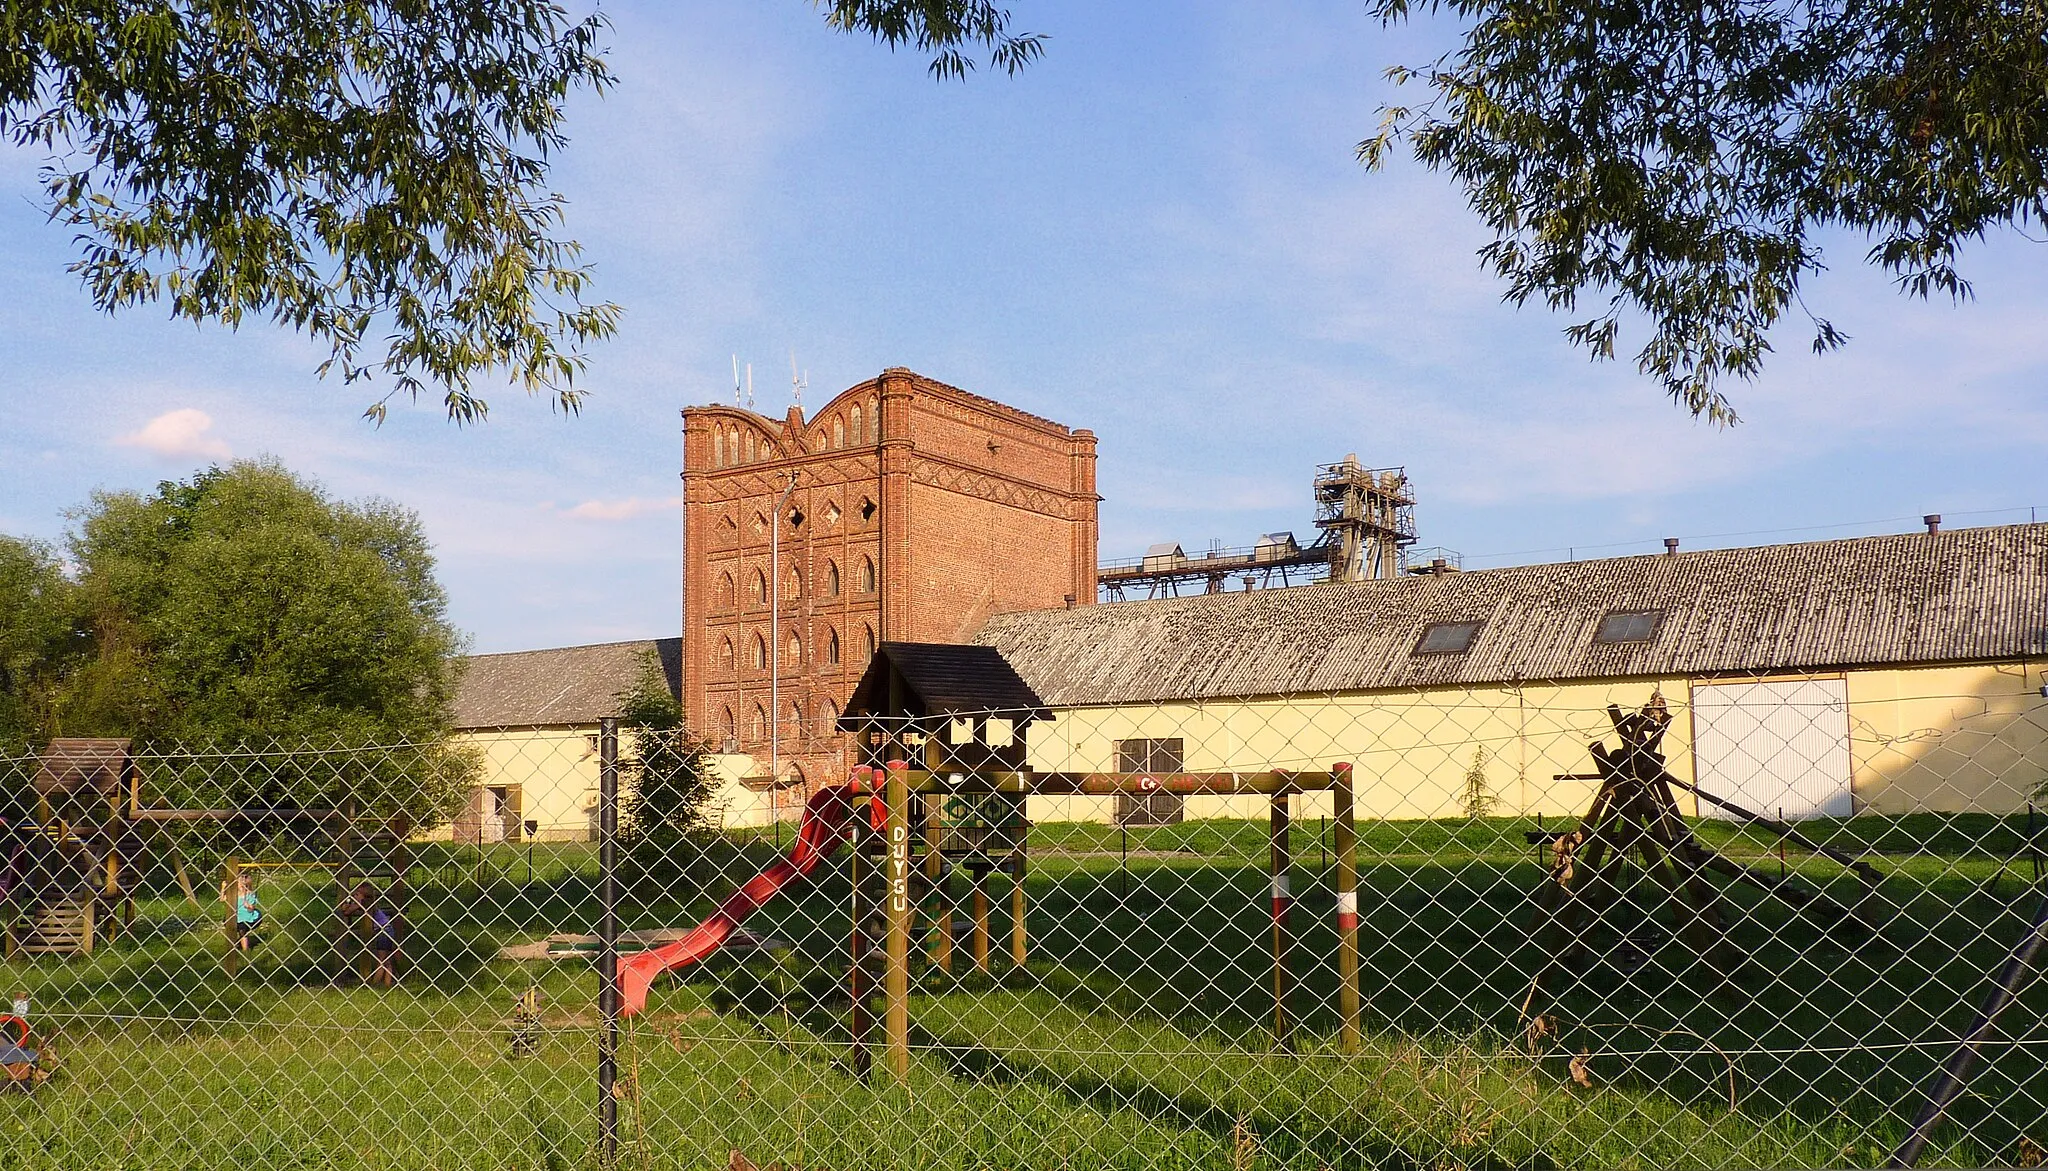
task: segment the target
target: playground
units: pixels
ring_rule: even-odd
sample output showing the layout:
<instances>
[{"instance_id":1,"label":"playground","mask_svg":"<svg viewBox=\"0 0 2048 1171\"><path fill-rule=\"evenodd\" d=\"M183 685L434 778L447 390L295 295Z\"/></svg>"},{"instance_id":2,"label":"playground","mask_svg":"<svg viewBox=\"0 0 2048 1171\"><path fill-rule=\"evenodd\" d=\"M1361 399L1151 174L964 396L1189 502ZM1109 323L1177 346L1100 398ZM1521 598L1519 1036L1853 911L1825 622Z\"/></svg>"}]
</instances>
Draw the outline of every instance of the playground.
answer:
<instances>
[{"instance_id":1,"label":"playground","mask_svg":"<svg viewBox=\"0 0 2048 1171\"><path fill-rule=\"evenodd\" d=\"M1603 794L1580 820L1468 815L1344 825L1344 787L1371 783L1368 759L1254 773L1048 774L1019 769L1032 705L1005 702L1003 723L940 709L914 672L847 708L872 763L812 795L808 825L699 835L670 883L615 885L625 980L608 1094L596 1094L609 1015L587 940L605 935L602 847L591 843L407 844L403 948L387 988L336 944L347 884L330 839L314 832L241 842L232 864L260 875L261 944L237 954L217 892L179 883L166 851L139 861L120 888L119 934L86 952L14 955L1 964L52 1067L40 1087L0 1098L0 1166L256 1168L576 1168L601 1165L600 1102L611 1105L618 1167L721 1168L733 1158L794 1169L972 1168L1757 1167L1882 1166L1895 1157L2013 950L2035 931L2044 877L2032 816L1940 813L1802 820L1681 817L1663 802L1657 701L1612 713L1612 732L1585 759ZM2029 1165L2048 1137L2048 1082L2038 1052L2048 989L2024 979L1916 1157L1918 1166ZM1269 815L1148 825L1021 819L1028 795L1107 803L1158 793L1231 793L1268 803ZM230 863L192 848L185 864L212 882Z\"/></svg>"}]
</instances>

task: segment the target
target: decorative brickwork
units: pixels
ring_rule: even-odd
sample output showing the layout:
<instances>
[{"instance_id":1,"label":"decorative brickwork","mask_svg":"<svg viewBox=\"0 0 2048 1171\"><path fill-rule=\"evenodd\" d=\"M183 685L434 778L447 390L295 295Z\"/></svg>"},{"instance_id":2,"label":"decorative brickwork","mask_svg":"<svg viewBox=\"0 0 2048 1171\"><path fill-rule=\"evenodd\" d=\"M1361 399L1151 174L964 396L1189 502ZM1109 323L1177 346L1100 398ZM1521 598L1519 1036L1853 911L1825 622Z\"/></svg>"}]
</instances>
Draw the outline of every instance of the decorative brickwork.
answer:
<instances>
[{"instance_id":1,"label":"decorative brickwork","mask_svg":"<svg viewBox=\"0 0 2048 1171\"><path fill-rule=\"evenodd\" d=\"M767 764L771 726L778 727L783 770L800 772L807 786L839 779L849 762L833 723L879 641L967 641L992 614L1095 602L1097 515L1094 437L896 367L842 393L808 419L795 407L780 421L730 406L692 407L684 414L683 696L689 726ZM790 492L780 512L780 623L771 620L771 528L785 489ZM770 718L770 690L779 690L781 718Z\"/></svg>"}]
</instances>

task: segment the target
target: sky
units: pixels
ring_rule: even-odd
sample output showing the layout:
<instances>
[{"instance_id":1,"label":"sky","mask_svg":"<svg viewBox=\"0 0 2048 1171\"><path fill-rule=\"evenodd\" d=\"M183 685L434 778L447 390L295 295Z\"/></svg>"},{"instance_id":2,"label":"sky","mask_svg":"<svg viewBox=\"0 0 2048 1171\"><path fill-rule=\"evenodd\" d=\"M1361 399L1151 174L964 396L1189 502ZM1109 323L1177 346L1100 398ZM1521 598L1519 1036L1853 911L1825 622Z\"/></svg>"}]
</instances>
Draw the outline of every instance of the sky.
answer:
<instances>
[{"instance_id":1,"label":"sky","mask_svg":"<svg viewBox=\"0 0 2048 1171\"><path fill-rule=\"evenodd\" d=\"M902 366L1099 435L1102 559L1132 556L1153 542L1246 544L1266 530L1310 535L1312 468L1354 452L1370 466L1405 466L1416 490L1420 544L1458 550L1469 568L1659 550L1666 535L1694 548L1905 530L1938 511L1950 526L2024 521L2048 507L2048 275L2043 246L2014 233L1989 236L1963 257L1978 297L1963 306L1900 297L1852 237L1826 240L1832 268L1805 288L1806 303L1853 336L1846 351L1816 358L1795 321L1760 380L1728 387L1744 420L1732 429L1693 421L1626 361L1593 364L1561 337L1567 318L1506 304L1474 255L1489 237L1450 180L1407 162L1371 174L1353 156L1387 100L1417 101L1381 78L1385 65L1425 61L1456 34L1447 24L1384 30L1349 2L1010 3L1020 28L1048 36L1045 58L1020 75L935 83L922 58L831 31L804 0L605 3L615 90L572 101L569 146L551 173L603 297L624 307L619 336L592 349L580 416L499 388L486 424L456 427L434 402L396 406L380 428L361 418L374 392L316 376L321 349L270 325L193 327L152 308L98 315L66 268L77 247L38 205L39 153L0 147L0 531L58 543L94 491L147 490L222 460L272 456L344 497L382 496L417 510L435 547L452 617L478 653L676 634L680 618L679 408L732 398L732 358L753 365L757 407L776 416L789 404L792 351L814 406L889 366Z\"/></svg>"}]
</instances>

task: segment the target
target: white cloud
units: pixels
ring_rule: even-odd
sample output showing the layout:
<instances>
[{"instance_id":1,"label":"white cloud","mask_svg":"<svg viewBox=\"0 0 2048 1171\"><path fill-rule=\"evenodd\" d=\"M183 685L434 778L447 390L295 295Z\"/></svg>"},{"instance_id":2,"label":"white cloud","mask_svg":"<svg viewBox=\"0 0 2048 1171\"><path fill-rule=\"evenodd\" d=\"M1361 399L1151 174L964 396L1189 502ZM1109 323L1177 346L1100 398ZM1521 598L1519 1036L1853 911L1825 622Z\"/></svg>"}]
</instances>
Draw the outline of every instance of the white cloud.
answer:
<instances>
[{"instance_id":1,"label":"white cloud","mask_svg":"<svg viewBox=\"0 0 2048 1171\"><path fill-rule=\"evenodd\" d=\"M616 500L593 499L582 502L567 510L567 515L587 519L610 520L624 520L650 513L681 508L681 497L655 498L628 497Z\"/></svg>"},{"instance_id":2,"label":"white cloud","mask_svg":"<svg viewBox=\"0 0 2048 1171\"><path fill-rule=\"evenodd\" d=\"M114 441L117 445L140 448L161 456L225 459L232 455L228 445L218 437L210 434L214 422L210 414L195 408L180 408L154 417L137 431L119 436Z\"/></svg>"}]
</instances>

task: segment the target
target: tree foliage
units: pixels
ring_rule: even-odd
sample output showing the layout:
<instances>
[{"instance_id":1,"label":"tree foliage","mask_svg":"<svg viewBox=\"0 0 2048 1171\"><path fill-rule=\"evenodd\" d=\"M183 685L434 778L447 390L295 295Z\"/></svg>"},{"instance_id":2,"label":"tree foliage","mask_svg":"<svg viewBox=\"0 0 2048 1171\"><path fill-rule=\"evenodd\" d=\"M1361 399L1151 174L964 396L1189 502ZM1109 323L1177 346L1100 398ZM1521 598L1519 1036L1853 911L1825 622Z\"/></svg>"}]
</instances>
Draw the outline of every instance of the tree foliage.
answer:
<instances>
[{"instance_id":1,"label":"tree foliage","mask_svg":"<svg viewBox=\"0 0 2048 1171\"><path fill-rule=\"evenodd\" d=\"M48 545L0 535L0 755L18 754L49 720L48 706L63 664L74 654L76 595Z\"/></svg>"},{"instance_id":2,"label":"tree foliage","mask_svg":"<svg viewBox=\"0 0 2048 1171\"><path fill-rule=\"evenodd\" d=\"M710 745L692 734L683 724L682 711L659 657L648 652L634 684L618 696L622 731L630 738L631 750L626 765L632 783L622 812L629 873L634 881L667 881L679 874L696 852L691 839L705 824L705 811L713 790L707 758Z\"/></svg>"},{"instance_id":3,"label":"tree foliage","mask_svg":"<svg viewBox=\"0 0 2048 1171\"><path fill-rule=\"evenodd\" d=\"M456 680L449 667L461 641L447 620L430 550L415 516L388 501L340 502L274 463L243 462L158 486L154 493L102 493L78 513L70 547L75 577L65 577L48 548L0 537L0 754L15 753L58 735L133 738L144 755L146 800L196 807L346 804L431 824L447 816L475 778L476 759L448 742Z\"/></svg>"},{"instance_id":4,"label":"tree foliage","mask_svg":"<svg viewBox=\"0 0 2048 1171\"><path fill-rule=\"evenodd\" d=\"M1996 228L2041 220L2048 159L2048 7L2025 0L1426 0L1416 7L1452 14L1467 24L1462 47L1420 68L1395 67L1389 76L1433 90L1425 106L1386 108L1378 135L1359 146L1362 159L1376 167L1404 142L1423 163L1453 175L1496 236L1481 255L1517 304L1533 300L1571 314L1593 299L1592 313L1566 331L1596 357L1611 357L1624 316L1640 312L1651 330L1636 363L1696 415L1733 422L1723 376L1754 377L1771 349L1770 331L1799 301L1802 281L1824 268L1818 234L1834 228L1870 239L1866 260L1890 272L1905 293L1966 298L1971 288L1956 266L1962 246ZM1816 353L1840 346L1847 338L1825 319L1809 314ZM1411 0L1369 0L1369 10L1388 23L1408 18Z\"/></svg>"},{"instance_id":5,"label":"tree foliage","mask_svg":"<svg viewBox=\"0 0 2048 1171\"><path fill-rule=\"evenodd\" d=\"M53 152L44 177L52 217L76 227L83 255L73 266L101 310L162 301L176 317L236 325L251 314L302 330L330 348L325 364L349 383L380 372L393 381L368 412L380 419L390 396L438 388L453 419L481 419L488 405L470 389L473 378L504 375L574 411L583 344L613 333L617 307L583 302L589 278L574 242L557 235L564 201L544 190L549 154L563 144L563 101L572 90L610 83L598 46L602 16L575 21L545 0L35 0L0 6L0 130L16 143Z\"/></svg>"},{"instance_id":6,"label":"tree foliage","mask_svg":"<svg viewBox=\"0 0 2048 1171\"><path fill-rule=\"evenodd\" d=\"M446 665L460 641L448 622L429 547L416 517L388 501L340 502L274 463L243 462L160 485L154 494L101 493L83 513L72 547L94 645L94 657L68 680L57 709L62 732L129 735L153 741L206 744L335 739L366 744L433 740L449 729L454 684Z\"/></svg>"},{"instance_id":7,"label":"tree foliage","mask_svg":"<svg viewBox=\"0 0 2048 1171\"><path fill-rule=\"evenodd\" d=\"M989 0L830 0L822 5L829 25L842 31L866 33L892 49L907 45L931 55L929 70L935 79L964 79L977 65L969 50L979 47L987 51L991 65L1013 75L1043 55L1044 37L1038 34L1010 32L1010 12Z\"/></svg>"}]
</instances>

